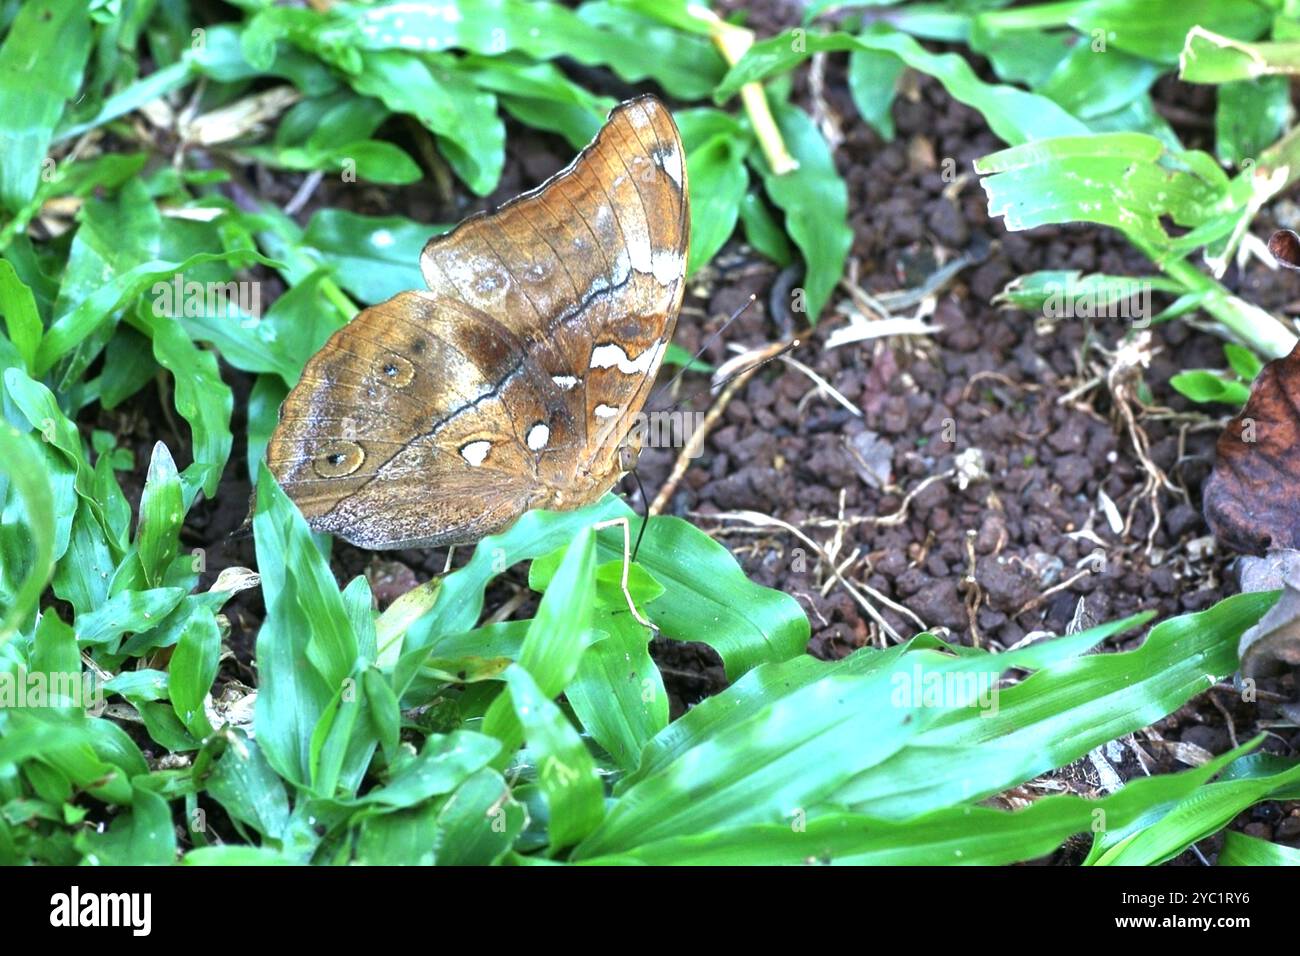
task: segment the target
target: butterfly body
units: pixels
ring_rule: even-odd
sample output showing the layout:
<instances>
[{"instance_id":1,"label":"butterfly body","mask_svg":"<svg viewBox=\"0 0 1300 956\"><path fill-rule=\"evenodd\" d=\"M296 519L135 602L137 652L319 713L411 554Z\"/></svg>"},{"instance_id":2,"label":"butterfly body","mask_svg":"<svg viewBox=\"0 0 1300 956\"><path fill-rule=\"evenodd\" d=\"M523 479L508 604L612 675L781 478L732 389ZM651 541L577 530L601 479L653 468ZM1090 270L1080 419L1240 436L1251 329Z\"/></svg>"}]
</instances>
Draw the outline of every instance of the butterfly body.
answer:
<instances>
[{"instance_id":1,"label":"butterfly body","mask_svg":"<svg viewBox=\"0 0 1300 956\"><path fill-rule=\"evenodd\" d=\"M429 290L406 292L366 310L332 337L305 366L301 380L286 399L267 451L268 466L313 527L363 547L387 548L469 543L502 529L528 509L572 510L599 499L622 474L622 450L651 388L674 330L682 299L689 224L684 152L669 112L651 96L617 106L597 137L563 172L493 212L475 215L427 244L419 262Z\"/></svg>"}]
</instances>

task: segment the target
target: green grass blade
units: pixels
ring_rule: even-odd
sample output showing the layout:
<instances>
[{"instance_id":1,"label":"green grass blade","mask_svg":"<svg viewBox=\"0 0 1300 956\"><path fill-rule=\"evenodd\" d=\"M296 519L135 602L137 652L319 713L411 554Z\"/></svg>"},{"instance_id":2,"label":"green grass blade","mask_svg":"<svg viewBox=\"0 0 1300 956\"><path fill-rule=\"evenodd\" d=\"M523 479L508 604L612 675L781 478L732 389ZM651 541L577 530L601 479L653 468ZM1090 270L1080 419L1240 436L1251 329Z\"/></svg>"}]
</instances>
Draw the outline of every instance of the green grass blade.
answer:
<instances>
[{"instance_id":1,"label":"green grass blade","mask_svg":"<svg viewBox=\"0 0 1300 956\"><path fill-rule=\"evenodd\" d=\"M1217 866L1300 866L1300 850L1267 841L1238 832L1229 830L1225 835L1223 846L1216 861Z\"/></svg>"},{"instance_id":2,"label":"green grass blade","mask_svg":"<svg viewBox=\"0 0 1300 956\"><path fill-rule=\"evenodd\" d=\"M4 145L0 153L0 204L16 212L33 198L41 174L52 168L52 160L47 165L47 151L66 102L75 97L81 86L92 39L88 5L78 0L39 0L21 5L0 50L0 138Z\"/></svg>"}]
</instances>

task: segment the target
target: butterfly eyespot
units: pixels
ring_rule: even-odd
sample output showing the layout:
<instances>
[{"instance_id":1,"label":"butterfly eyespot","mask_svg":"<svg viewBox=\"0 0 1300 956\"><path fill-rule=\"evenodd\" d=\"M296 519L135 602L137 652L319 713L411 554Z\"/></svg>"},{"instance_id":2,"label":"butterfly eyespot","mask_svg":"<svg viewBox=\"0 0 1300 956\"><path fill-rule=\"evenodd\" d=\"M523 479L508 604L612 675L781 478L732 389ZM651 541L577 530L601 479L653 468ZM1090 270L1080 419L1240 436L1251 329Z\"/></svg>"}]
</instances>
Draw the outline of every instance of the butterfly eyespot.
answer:
<instances>
[{"instance_id":1,"label":"butterfly eyespot","mask_svg":"<svg viewBox=\"0 0 1300 956\"><path fill-rule=\"evenodd\" d=\"M406 359L394 353L387 353L379 360L379 369L382 381L389 386L400 388L410 384L415 374L413 365Z\"/></svg>"},{"instance_id":2,"label":"butterfly eyespot","mask_svg":"<svg viewBox=\"0 0 1300 956\"><path fill-rule=\"evenodd\" d=\"M313 461L313 469L321 478L331 478L344 477L356 471L365 460L365 452L359 444L342 440L328 443L319 451Z\"/></svg>"}]
</instances>

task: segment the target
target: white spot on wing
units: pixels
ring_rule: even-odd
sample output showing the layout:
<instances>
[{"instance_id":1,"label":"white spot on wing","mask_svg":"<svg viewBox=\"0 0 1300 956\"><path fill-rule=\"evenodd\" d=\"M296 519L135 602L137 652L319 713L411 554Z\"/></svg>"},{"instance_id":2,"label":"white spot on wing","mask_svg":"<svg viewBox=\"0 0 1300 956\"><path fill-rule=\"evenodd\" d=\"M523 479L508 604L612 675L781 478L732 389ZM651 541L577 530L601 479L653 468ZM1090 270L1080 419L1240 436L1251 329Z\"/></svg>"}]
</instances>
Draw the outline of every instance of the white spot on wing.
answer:
<instances>
[{"instance_id":1,"label":"white spot on wing","mask_svg":"<svg viewBox=\"0 0 1300 956\"><path fill-rule=\"evenodd\" d=\"M655 250L652 257L652 271L656 282L667 285L680 280L684 274L684 258L674 249Z\"/></svg>"},{"instance_id":2,"label":"white spot on wing","mask_svg":"<svg viewBox=\"0 0 1300 956\"><path fill-rule=\"evenodd\" d=\"M603 404L599 404L594 410L594 413L597 418L606 419L617 417L620 413L620 409L616 407Z\"/></svg>"},{"instance_id":3,"label":"white spot on wing","mask_svg":"<svg viewBox=\"0 0 1300 956\"><path fill-rule=\"evenodd\" d=\"M652 249L649 234L643 223L633 223L625 221L623 225L623 232L628 256L631 268L640 273L648 273L652 271Z\"/></svg>"},{"instance_id":4,"label":"white spot on wing","mask_svg":"<svg viewBox=\"0 0 1300 956\"><path fill-rule=\"evenodd\" d=\"M526 440L529 449L535 451L539 451L546 447L550 436L550 431L548 426L543 423L537 423L529 430Z\"/></svg>"},{"instance_id":5,"label":"white spot on wing","mask_svg":"<svg viewBox=\"0 0 1300 956\"><path fill-rule=\"evenodd\" d=\"M680 152L674 145L663 149L657 150L654 155L657 163L673 181L679 189L683 186L682 159Z\"/></svg>"},{"instance_id":6,"label":"white spot on wing","mask_svg":"<svg viewBox=\"0 0 1300 956\"><path fill-rule=\"evenodd\" d=\"M552 377L552 381L560 388L565 391L571 390L579 383L579 379L573 376L558 375Z\"/></svg>"},{"instance_id":7,"label":"white spot on wing","mask_svg":"<svg viewBox=\"0 0 1300 956\"><path fill-rule=\"evenodd\" d=\"M486 440L476 440L468 443L460 449L461 456L473 467L481 466L491 447L491 443Z\"/></svg>"},{"instance_id":8,"label":"white spot on wing","mask_svg":"<svg viewBox=\"0 0 1300 956\"><path fill-rule=\"evenodd\" d=\"M591 353L590 368L599 369L617 367L619 371L626 374L645 373L650 369L656 356L656 348L647 348L633 361L622 347L615 343L607 343L595 347Z\"/></svg>"}]
</instances>

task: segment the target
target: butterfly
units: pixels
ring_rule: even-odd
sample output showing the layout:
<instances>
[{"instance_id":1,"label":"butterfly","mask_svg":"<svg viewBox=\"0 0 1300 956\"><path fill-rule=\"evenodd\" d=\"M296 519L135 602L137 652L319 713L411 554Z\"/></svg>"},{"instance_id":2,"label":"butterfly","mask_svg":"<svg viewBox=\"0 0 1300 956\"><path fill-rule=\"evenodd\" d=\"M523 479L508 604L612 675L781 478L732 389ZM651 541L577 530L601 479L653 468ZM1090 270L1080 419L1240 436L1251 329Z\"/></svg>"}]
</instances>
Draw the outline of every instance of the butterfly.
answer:
<instances>
[{"instance_id":1,"label":"butterfly","mask_svg":"<svg viewBox=\"0 0 1300 956\"><path fill-rule=\"evenodd\" d=\"M365 548L380 549L473 543L508 526L529 509L572 510L597 501L624 473L640 431L634 428L671 340L683 297L689 233L686 163L680 136L667 108L651 95L617 105L591 144L554 177L491 212L475 214L424 247L419 262L428 289L405 292L365 310L331 337L309 361L280 409L280 419L267 447L267 466L313 528Z\"/></svg>"}]
</instances>

